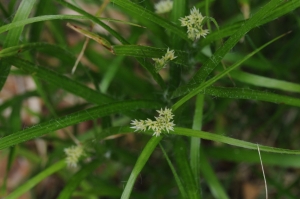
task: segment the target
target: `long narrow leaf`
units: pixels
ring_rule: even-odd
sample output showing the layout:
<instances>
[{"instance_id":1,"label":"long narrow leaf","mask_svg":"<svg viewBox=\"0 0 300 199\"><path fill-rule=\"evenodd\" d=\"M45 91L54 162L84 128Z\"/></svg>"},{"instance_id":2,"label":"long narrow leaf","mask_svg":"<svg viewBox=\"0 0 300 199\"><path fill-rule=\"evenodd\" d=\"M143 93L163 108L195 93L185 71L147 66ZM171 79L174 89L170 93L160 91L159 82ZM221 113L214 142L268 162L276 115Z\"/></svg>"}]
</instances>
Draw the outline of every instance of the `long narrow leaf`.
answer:
<instances>
[{"instance_id":1,"label":"long narrow leaf","mask_svg":"<svg viewBox=\"0 0 300 199\"><path fill-rule=\"evenodd\" d=\"M258 25L261 20L262 19L271 11L277 7L283 0L272 0L263 7L248 20L241 24L240 28L227 40L221 48L220 48L210 57L197 72L189 83L184 87L179 87L176 92L181 94L180 95L187 93L190 89L186 88L192 85L199 84L200 84L205 81L205 80L208 76L213 70L220 62L222 59L236 44L245 34Z\"/></svg>"},{"instance_id":2,"label":"long narrow leaf","mask_svg":"<svg viewBox=\"0 0 300 199\"><path fill-rule=\"evenodd\" d=\"M175 153L175 159L177 167L178 172L187 193L189 199L200 199L201 197L200 187L197 187L197 185L195 181L195 178L190 166L187 154L186 146L183 140L182 139L178 139L175 143L174 149Z\"/></svg>"},{"instance_id":3,"label":"long narrow leaf","mask_svg":"<svg viewBox=\"0 0 300 199\"><path fill-rule=\"evenodd\" d=\"M241 60L236 63L212 78L207 81L206 82L199 85L195 84L194 85L194 86L198 86L190 92L185 96L183 97L172 106L173 110L175 110L185 102L194 96L202 90L207 87L211 85L219 79L223 77L233 70L239 66L245 61L261 50L275 41L281 38L287 34L284 34L270 41L258 48L256 50L249 54ZM176 92L172 95L176 96L181 95L180 93L176 93ZM188 89L192 89L190 86Z\"/></svg>"},{"instance_id":4,"label":"long narrow leaf","mask_svg":"<svg viewBox=\"0 0 300 199\"><path fill-rule=\"evenodd\" d=\"M171 19L173 23L180 26L180 18L185 16L187 11L188 1L186 0L174 0L173 2L173 6L171 14ZM170 76L169 87L170 94L171 93L177 88L178 88L181 82L181 79L182 67L178 65L171 62L169 65L169 72ZM171 34L171 39L172 49L176 49L176 53L176 55L178 50L177 49L181 49L181 47L187 42L184 40L176 34Z\"/></svg>"},{"instance_id":5,"label":"long narrow leaf","mask_svg":"<svg viewBox=\"0 0 300 199\"><path fill-rule=\"evenodd\" d=\"M249 73L237 70L231 72L230 75L233 79L246 83L257 86L262 87L269 88L278 89L286 91L295 92L300 93L300 84L298 84L281 80L265 77Z\"/></svg>"},{"instance_id":6,"label":"long narrow leaf","mask_svg":"<svg viewBox=\"0 0 300 199\"><path fill-rule=\"evenodd\" d=\"M257 26L261 26L262 25L278 18L300 7L300 1L296 0L290 0L292 1L288 1L267 13L267 16L259 21ZM203 46L207 45L214 41L230 36L233 34L240 28L243 21L232 24L223 27L218 31L213 32L210 34L204 39L200 41L200 45Z\"/></svg>"},{"instance_id":7,"label":"long narrow leaf","mask_svg":"<svg viewBox=\"0 0 300 199\"><path fill-rule=\"evenodd\" d=\"M235 88L215 87L210 87L201 92L203 93L217 97L227 98L238 99L245 99L263 101L270 102L278 104L284 104L293 106L300 107L300 99L287 96L280 95L268 92L260 91L251 89L243 88Z\"/></svg>"},{"instance_id":8,"label":"long narrow leaf","mask_svg":"<svg viewBox=\"0 0 300 199\"><path fill-rule=\"evenodd\" d=\"M248 149L257 150L257 144L252 143L232 138L216 134L206 132L202 131L198 131L190 129L184 128L176 127L174 131L175 132L169 132L176 135L192 136L197 137L208 140L225 143L231 145L239 147ZM277 153L282 153L289 154L300 155L300 150L293 150L277 148L260 145L259 146L259 147L261 151Z\"/></svg>"},{"instance_id":9,"label":"long narrow leaf","mask_svg":"<svg viewBox=\"0 0 300 199\"><path fill-rule=\"evenodd\" d=\"M93 160L93 161L86 165L85 165L75 174L72 177L65 186L63 190L60 193L58 197L58 199L66 199L70 198L72 194L80 183L90 174L103 162L98 160Z\"/></svg>"},{"instance_id":10,"label":"long narrow leaf","mask_svg":"<svg viewBox=\"0 0 300 199\"><path fill-rule=\"evenodd\" d=\"M121 197L121 199L129 199L135 182L138 176L151 155L159 142L161 141L162 137L162 136L158 137L153 137L150 139L140 155L133 169L127 182Z\"/></svg>"},{"instance_id":11,"label":"long narrow leaf","mask_svg":"<svg viewBox=\"0 0 300 199\"><path fill-rule=\"evenodd\" d=\"M4 137L0 139L0 150L29 140L33 139L62 128L72 125L77 124L84 121L96 119L101 117L116 113L123 113L127 111L130 111L137 108L158 108L162 106L159 103L151 101L127 101L122 102L118 102L92 108L81 111L64 116L59 118L53 119L47 122L41 123L23 130Z\"/></svg>"},{"instance_id":12,"label":"long narrow leaf","mask_svg":"<svg viewBox=\"0 0 300 199\"><path fill-rule=\"evenodd\" d=\"M34 75L58 88L61 88L74 94L81 97L89 102L100 105L108 103L115 101L115 100L105 95L75 81L69 78L49 69L40 66L34 65L34 64L24 60L17 58L13 58L15 59L11 59L7 60L13 65L29 73ZM132 112L127 112L126 115L133 116L137 114ZM139 113L140 116L146 117L148 116L142 113Z\"/></svg>"},{"instance_id":13,"label":"long narrow leaf","mask_svg":"<svg viewBox=\"0 0 300 199\"><path fill-rule=\"evenodd\" d=\"M8 62L17 67L30 74L33 74L43 80L49 83L72 93L83 98L90 102L97 104L102 104L114 101L109 97L89 88L65 76L59 74L51 70L44 67L38 66L34 64L24 60L17 58L13 58L15 59L9 59Z\"/></svg>"},{"instance_id":14,"label":"long narrow leaf","mask_svg":"<svg viewBox=\"0 0 300 199\"><path fill-rule=\"evenodd\" d=\"M16 13L14 17L13 22L19 21L28 17L34 5L35 1L35 0L25 0L21 2ZM6 37L3 47L6 48L8 47L17 45L19 41L19 39L23 30L24 26L22 26L15 29L10 31L9 32ZM4 62L1 59L0 64L0 90L1 90L6 80L10 70L10 66L8 63Z\"/></svg>"},{"instance_id":15,"label":"long narrow leaf","mask_svg":"<svg viewBox=\"0 0 300 199\"><path fill-rule=\"evenodd\" d=\"M201 172L205 179L208 184L209 188L211 191L214 198L219 199L229 199L229 197L225 191L223 187L219 181L213 170L211 165L210 165L204 152L201 149L201 156L200 154L201 162Z\"/></svg>"},{"instance_id":16,"label":"long narrow leaf","mask_svg":"<svg viewBox=\"0 0 300 199\"><path fill-rule=\"evenodd\" d=\"M151 21L166 29L167 30L171 31L179 36L184 39L188 41L187 35L186 32L185 32L177 26L166 20L160 17L154 13L128 0L111 0L112 3L116 4L121 7L130 11L133 12L141 17Z\"/></svg>"},{"instance_id":17,"label":"long narrow leaf","mask_svg":"<svg viewBox=\"0 0 300 199\"><path fill-rule=\"evenodd\" d=\"M62 169L66 166L65 160L62 160L54 164L42 171L38 174L20 186L5 198L8 199L14 199L18 198L23 194L28 191L44 179L54 173Z\"/></svg>"},{"instance_id":18,"label":"long narrow leaf","mask_svg":"<svg viewBox=\"0 0 300 199\"><path fill-rule=\"evenodd\" d=\"M257 151L257 144L224 136L216 134L203 131L189 129L187 128L176 127L175 126L174 131L170 131L169 135L170 134L187 136L192 137L190 136L196 137L207 140L216 141L214 142L219 142L243 148L255 150ZM132 132L132 129L128 126L121 126L117 127L113 127L105 130L96 138L100 140L104 138L112 135L128 133ZM294 155L300 155L300 150L294 150L284 149L259 145L260 151L267 152L278 153ZM147 130L144 134L151 136L154 132Z\"/></svg>"},{"instance_id":19,"label":"long narrow leaf","mask_svg":"<svg viewBox=\"0 0 300 199\"><path fill-rule=\"evenodd\" d=\"M86 16L76 15L44 15L42 16L34 17L26 19L22 19L22 20L10 23L6 25L0 27L0 33L2 33L11 29L27 25L33 23L44 21L55 20L72 20L76 19L83 20L91 20L90 18ZM119 22L121 23L135 26L140 27L139 25L129 22L119 20L108 18L95 17L100 21L106 21Z\"/></svg>"},{"instance_id":20,"label":"long narrow leaf","mask_svg":"<svg viewBox=\"0 0 300 199\"><path fill-rule=\"evenodd\" d=\"M191 137L190 140L190 163L191 167L194 177L197 187L201 187L199 186L200 178L200 153L201 147L200 149L201 139L197 137ZM193 120L193 124L192 129L197 130L201 130L202 126L203 115L204 101L204 95L202 94L198 94L196 98L195 105L195 111Z\"/></svg>"},{"instance_id":21,"label":"long narrow leaf","mask_svg":"<svg viewBox=\"0 0 300 199\"><path fill-rule=\"evenodd\" d=\"M187 190L186 192L185 188L182 183L173 165L166 152L161 144L160 143L160 147L166 159L171 170L173 174L178 187L181 195L182 197L182 198L186 199L188 198L187 194Z\"/></svg>"},{"instance_id":22,"label":"long narrow leaf","mask_svg":"<svg viewBox=\"0 0 300 199\"><path fill-rule=\"evenodd\" d=\"M23 44L15 46L14 46L3 49L0 52L0 58L4 58L17 55L18 54L25 52L29 50L36 49L34 50L41 49L49 49L57 51L55 52L63 53L64 57L66 55L71 57L72 56L73 56L70 52L61 47L60 46L42 42L38 42L34 43Z\"/></svg>"},{"instance_id":23,"label":"long narrow leaf","mask_svg":"<svg viewBox=\"0 0 300 199\"><path fill-rule=\"evenodd\" d=\"M258 156L258 152L254 150L248 150L239 148L239 149L227 146L222 146L224 147L210 147L202 149L205 151L205 152L210 158L223 160L237 162L243 162L259 164L260 160ZM295 155L284 154L280 154L268 153L262 152L261 155L263 162L264 165L270 165L284 167L300 168L300 158L295 158Z\"/></svg>"}]
</instances>

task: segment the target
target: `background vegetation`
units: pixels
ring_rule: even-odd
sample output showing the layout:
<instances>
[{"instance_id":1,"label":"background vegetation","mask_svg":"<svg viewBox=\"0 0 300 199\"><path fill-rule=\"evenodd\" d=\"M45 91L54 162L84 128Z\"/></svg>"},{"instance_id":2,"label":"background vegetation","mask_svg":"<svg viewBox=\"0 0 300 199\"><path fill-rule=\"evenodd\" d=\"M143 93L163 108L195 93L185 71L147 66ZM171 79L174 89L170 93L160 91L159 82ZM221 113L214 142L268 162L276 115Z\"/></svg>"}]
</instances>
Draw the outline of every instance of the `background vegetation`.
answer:
<instances>
[{"instance_id":1,"label":"background vegetation","mask_svg":"<svg viewBox=\"0 0 300 199\"><path fill-rule=\"evenodd\" d=\"M172 12L158 15L154 11L155 0L102 0L75 1L53 0L1 0L0 5L1 15L0 42L2 49L0 53L0 149L1 196L8 198L206 198L266 198L264 180L258 153L258 143L261 154L270 198L299 198L300 194L300 144L299 140L300 122L299 76L300 56L300 0L202 0L174 0ZM129 127L132 119L154 119L157 110L165 107L173 108L175 130L152 138L153 131L135 132ZM212 32L206 37L193 42L187 38L186 28L180 26L179 18L187 16L194 5L205 16L213 17L220 28L209 20L203 25ZM85 152L76 169L67 167L64 149L74 145L83 145ZM168 48L174 49L177 57L157 74L152 58L159 58L165 54ZM83 55L76 69L73 67L81 51Z\"/></svg>"}]
</instances>

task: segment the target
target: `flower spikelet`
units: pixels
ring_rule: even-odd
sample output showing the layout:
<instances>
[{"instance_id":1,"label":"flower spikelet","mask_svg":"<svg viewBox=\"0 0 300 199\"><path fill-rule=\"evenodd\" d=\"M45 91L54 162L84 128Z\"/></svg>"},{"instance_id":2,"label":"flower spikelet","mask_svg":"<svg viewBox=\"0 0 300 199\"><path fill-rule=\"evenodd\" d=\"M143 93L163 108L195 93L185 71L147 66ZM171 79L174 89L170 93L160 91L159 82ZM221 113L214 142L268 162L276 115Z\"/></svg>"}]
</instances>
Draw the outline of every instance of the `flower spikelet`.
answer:
<instances>
[{"instance_id":1,"label":"flower spikelet","mask_svg":"<svg viewBox=\"0 0 300 199\"><path fill-rule=\"evenodd\" d=\"M155 13L160 14L166 13L172 10L173 6L173 1L169 0L163 0L159 2L154 5L155 9Z\"/></svg>"},{"instance_id":2,"label":"flower spikelet","mask_svg":"<svg viewBox=\"0 0 300 199\"><path fill-rule=\"evenodd\" d=\"M167 131L169 134L169 131L174 131L174 127L175 125L172 120L174 116L171 109L166 108L164 109L158 110L156 111L160 114L159 115L157 118L156 116L154 121L149 119L145 120L139 120L141 121L136 120L132 120L131 124L132 126L131 128L135 129L135 131L141 130L142 131L146 131L147 127L149 131L150 130L153 130L154 132L153 136L160 136L160 135L162 131Z\"/></svg>"},{"instance_id":3,"label":"flower spikelet","mask_svg":"<svg viewBox=\"0 0 300 199\"><path fill-rule=\"evenodd\" d=\"M209 33L209 30L207 29L203 29L203 25L202 24L204 19L205 19L196 7L193 7L190 11L190 15L184 17L179 19L181 22L181 26L187 26L187 30L188 36L189 39L194 40L199 39L201 36L204 37Z\"/></svg>"},{"instance_id":4,"label":"flower spikelet","mask_svg":"<svg viewBox=\"0 0 300 199\"><path fill-rule=\"evenodd\" d=\"M66 162L69 168L70 167L76 168L80 157L83 155L84 151L83 146L79 145L75 146L72 146L68 148L65 148L64 151L65 152L67 156L66 158Z\"/></svg>"},{"instance_id":5,"label":"flower spikelet","mask_svg":"<svg viewBox=\"0 0 300 199\"><path fill-rule=\"evenodd\" d=\"M156 72L157 72L166 66L168 62L175 59L176 58L174 50L169 50L169 49L168 47L166 54L160 58L153 58L153 59L155 62L155 68Z\"/></svg>"},{"instance_id":6,"label":"flower spikelet","mask_svg":"<svg viewBox=\"0 0 300 199\"><path fill-rule=\"evenodd\" d=\"M147 127L145 123L146 123L146 121L140 120L141 121L136 120L132 120L131 126L132 125L134 126L130 128L132 128L136 130L134 131L139 131L140 130L145 131Z\"/></svg>"}]
</instances>

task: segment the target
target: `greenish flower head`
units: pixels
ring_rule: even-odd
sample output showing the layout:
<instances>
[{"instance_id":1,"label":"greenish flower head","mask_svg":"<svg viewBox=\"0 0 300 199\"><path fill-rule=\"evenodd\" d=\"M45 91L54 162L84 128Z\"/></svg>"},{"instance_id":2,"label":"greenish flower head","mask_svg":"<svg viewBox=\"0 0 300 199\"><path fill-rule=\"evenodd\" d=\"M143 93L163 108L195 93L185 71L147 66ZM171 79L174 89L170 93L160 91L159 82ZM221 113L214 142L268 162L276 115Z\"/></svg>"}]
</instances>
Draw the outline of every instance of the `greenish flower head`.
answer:
<instances>
[{"instance_id":1,"label":"greenish flower head","mask_svg":"<svg viewBox=\"0 0 300 199\"><path fill-rule=\"evenodd\" d=\"M196 7L193 7L190 11L190 15L184 17L179 19L181 22L181 26L187 26L187 28L188 38L192 40L196 40L200 38L201 36L204 37L209 33L209 30L207 29L203 29L203 25L202 24L204 19L205 19Z\"/></svg>"},{"instance_id":2,"label":"greenish flower head","mask_svg":"<svg viewBox=\"0 0 300 199\"><path fill-rule=\"evenodd\" d=\"M158 117L155 117L155 121L149 119L145 120L139 120L141 121L136 120L132 120L132 124L131 122L132 127L130 127L136 130L134 131L146 131L148 127L148 130L153 130L154 132L153 136L160 136L160 135L162 131L167 131L169 134L169 131L174 131L174 128L173 128L175 125L172 120L174 116L171 109L165 108L165 109L158 110L156 111L160 114L159 115Z\"/></svg>"},{"instance_id":3,"label":"greenish flower head","mask_svg":"<svg viewBox=\"0 0 300 199\"><path fill-rule=\"evenodd\" d=\"M83 154L84 153L84 149L83 146L79 145L75 146L72 146L68 148L65 148L64 151L65 152L67 156L66 158L66 162L68 166L68 167L75 168L77 167L77 162L78 164L79 159Z\"/></svg>"},{"instance_id":4,"label":"greenish flower head","mask_svg":"<svg viewBox=\"0 0 300 199\"><path fill-rule=\"evenodd\" d=\"M155 62L155 68L156 72L158 72L167 65L168 62L176 58L174 50L169 50L169 49L168 47L166 54L160 58L153 58L153 59Z\"/></svg>"}]
</instances>

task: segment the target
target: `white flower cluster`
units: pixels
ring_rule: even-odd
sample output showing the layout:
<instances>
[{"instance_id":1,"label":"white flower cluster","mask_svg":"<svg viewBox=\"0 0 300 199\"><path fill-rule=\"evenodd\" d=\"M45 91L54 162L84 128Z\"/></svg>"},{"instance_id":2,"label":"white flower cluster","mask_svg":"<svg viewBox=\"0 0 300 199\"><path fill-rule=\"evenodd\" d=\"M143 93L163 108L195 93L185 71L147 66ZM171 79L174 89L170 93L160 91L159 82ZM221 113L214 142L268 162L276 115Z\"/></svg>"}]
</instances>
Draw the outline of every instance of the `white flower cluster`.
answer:
<instances>
[{"instance_id":1,"label":"white flower cluster","mask_svg":"<svg viewBox=\"0 0 300 199\"><path fill-rule=\"evenodd\" d=\"M166 13L172 10L173 6L173 1L169 0L163 0L159 2L154 5L155 9L155 13L160 14Z\"/></svg>"},{"instance_id":2,"label":"white flower cluster","mask_svg":"<svg viewBox=\"0 0 300 199\"><path fill-rule=\"evenodd\" d=\"M202 15L196 7L193 7L190 11L190 15L184 17L179 19L181 22L181 26L187 26L187 30L188 36L189 39L194 40L199 39L201 36L204 37L209 33L209 30L207 29L203 29L202 21L206 18L202 16Z\"/></svg>"},{"instance_id":3,"label":"white flower cluster","mask_svg":"<svg viewBox=\"0 0 300 199\"><path fill-rule=\"evenodd\" d=\"M67 156L66 158L66 162L69 168L70 167L76 168L80 157L83 155L84 151L83 146L79 145L75 146L72 146L68 148L65 148L64 151L65 152Z\"/></svg>"},{"instance_id":4,"label":"white flower cluster","mask_svg":"<svg viewBox=\"0 0 300 199\"><path fill-rule=\"evenodd\" d=\"M166 66L167 63L172 60L176 58L178 58L173 54L175 54L174 50L169 50L169 48L168 48L166 53L163 57L162 55L162 58L152 58L155 62L155 68L156 72L157 72Z\"/></svg>"},{"instance_id":5,"label":"white flower cluster","mask_svg":"<svg viewBox=\"0 0 300 199\"><path fill-rule=\"evenodd\" d=\"M154 132L153 136L160 136L161 132L165 130L169 133L169 131L174 131L174 128L173 128L175 125L172 120L174 115L172 113L171 109L165 108L166 109L157 110L157 111L159 114L159 116L154 118L157 120L153 121L149 119L145 120L139 120L141 121L136 120L132 120L132 124L131 122L132 127L130 127L136 130L134 131L146 131L148 127L148 130L153 130Z\"/></svg>"}]
</instances>

